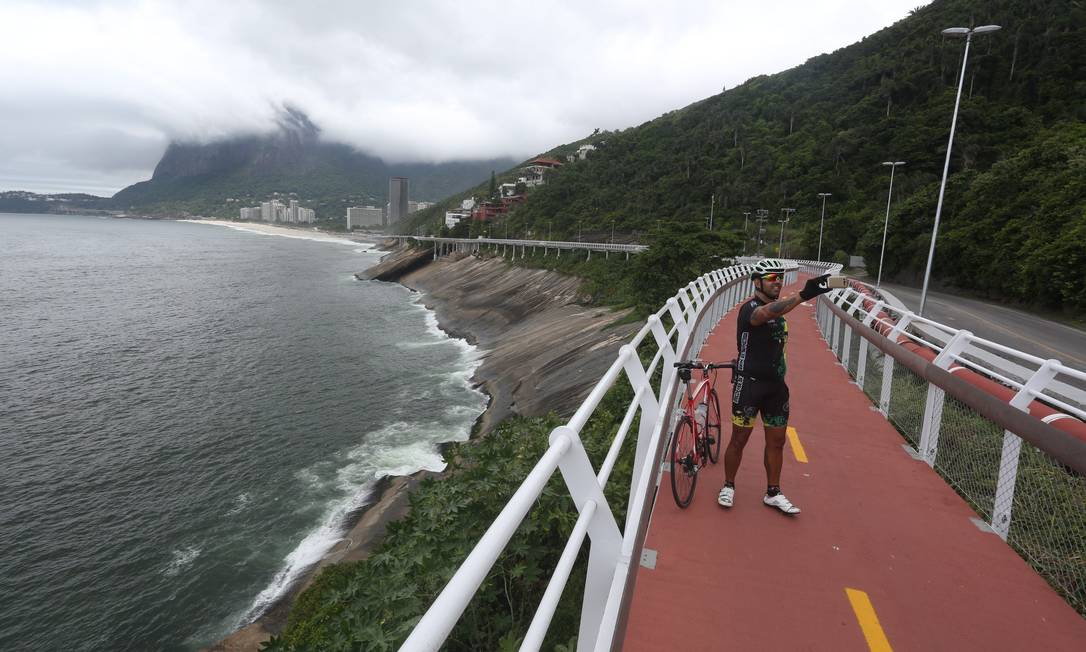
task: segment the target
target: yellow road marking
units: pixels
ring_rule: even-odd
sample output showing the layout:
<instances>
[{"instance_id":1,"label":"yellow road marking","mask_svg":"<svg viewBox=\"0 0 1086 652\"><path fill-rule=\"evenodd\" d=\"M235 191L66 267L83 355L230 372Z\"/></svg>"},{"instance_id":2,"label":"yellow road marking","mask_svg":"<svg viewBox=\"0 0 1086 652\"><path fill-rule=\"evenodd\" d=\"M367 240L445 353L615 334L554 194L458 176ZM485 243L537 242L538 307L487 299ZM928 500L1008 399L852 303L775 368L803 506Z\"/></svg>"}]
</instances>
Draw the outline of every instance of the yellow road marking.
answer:
<instances>
[{"instance_id":1,"label":"yellow road marking","mask_svg":"<svg viewBox=\"0 0 1086 652\"><path fill-rule=\"evenodd\" d=\"M871 652L892 652L892 649L878 620L877 616L866 592L850 588L845 588L846 593L862 631Z\"/></svg>"},{"instance_id":2,"label":"yellow road marking","mask_svg":"<svg viewBox=\"0 0 1086 652\"><path fill-rule=\"evenodd\" d=\"M787 437L791 446L792 450L797 461L803 463L808 463L808 459L806 455L795 428L789 426L786 431Z\"/></svg>"}]
</instances>

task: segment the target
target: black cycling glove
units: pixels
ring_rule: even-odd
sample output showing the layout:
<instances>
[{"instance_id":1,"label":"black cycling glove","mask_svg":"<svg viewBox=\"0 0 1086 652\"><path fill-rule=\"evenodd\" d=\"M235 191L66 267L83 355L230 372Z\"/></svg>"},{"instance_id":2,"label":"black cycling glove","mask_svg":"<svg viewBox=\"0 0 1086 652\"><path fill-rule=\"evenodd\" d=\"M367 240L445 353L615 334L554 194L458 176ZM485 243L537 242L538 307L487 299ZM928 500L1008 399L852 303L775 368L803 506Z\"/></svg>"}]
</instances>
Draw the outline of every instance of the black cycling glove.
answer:
<instances>
[{"instance_id":1,"label":"black cycling glove","mask_svg":"<svg viewBox=\"0 0 1086 652\"><path fill-rule=\"evenodd\" d=\"M805 301L809 300L821 294L828 293L831 289L827 286L826 282L830 275L826 274L821 276L812 278L807 281L804 287L799 293L800 298Z\"/></svg>"}]
</instances>

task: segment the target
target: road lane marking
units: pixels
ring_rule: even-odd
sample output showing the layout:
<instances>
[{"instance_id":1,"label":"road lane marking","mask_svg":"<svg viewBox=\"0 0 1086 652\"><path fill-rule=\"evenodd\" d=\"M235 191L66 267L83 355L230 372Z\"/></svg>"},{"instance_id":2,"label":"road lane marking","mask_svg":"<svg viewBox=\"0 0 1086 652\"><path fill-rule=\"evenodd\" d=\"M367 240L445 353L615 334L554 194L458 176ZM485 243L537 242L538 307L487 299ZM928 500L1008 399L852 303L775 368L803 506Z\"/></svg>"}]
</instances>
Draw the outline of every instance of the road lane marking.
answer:
<instances>
[{"instance_id":1,"label":"road lane marking","mask_svg":"<svg viewBox=\"0 0 1086 652\"><path fill-rule=\"evenodd\" d=\"M866 592L850 588L845 588L846 593L862 631L871 652L892 652L892 649L878 620L877 616Z\"/></svg>"},{"instance_id":2,"label":"road lane marking","mask_svg":"<svg viewBox=\"0 0 1086 652\"><path fill-rule=\"evenodd\" d=\"M808 459L806 455L803 447L799 439L798 434L795 428L789 426L786 431L787 437L794 455L797 461L803 463L808 463Z\"/></svg>"}]
</instances>

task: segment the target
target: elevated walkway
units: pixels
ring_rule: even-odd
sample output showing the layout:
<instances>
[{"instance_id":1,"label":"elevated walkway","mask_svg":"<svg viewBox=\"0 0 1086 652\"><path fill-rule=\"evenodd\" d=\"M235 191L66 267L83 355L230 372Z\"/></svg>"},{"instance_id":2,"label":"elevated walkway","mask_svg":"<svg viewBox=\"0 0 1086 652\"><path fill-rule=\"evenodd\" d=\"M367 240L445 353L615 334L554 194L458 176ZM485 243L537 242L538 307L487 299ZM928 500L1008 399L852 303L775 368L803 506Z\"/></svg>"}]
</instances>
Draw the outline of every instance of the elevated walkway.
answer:
<instances>
[{"instance_id":1,"label":"elevated walkway","mask_svg":"<svg viewBox=\"0 0 1086 652\"><path fill-rule=\"evenodd\" d=\"M970 507L930 466L909 456L902 437L852 381L819 334L811 305L802 305L789 314L788 381L791 391L791 424L797 438L786 445L782 489L804 513L791 518L762 504L766 477L762 462L763 438L760 424L749 442L738 477L735 507L725 511L715 501L723 479L723 460L702 470L692 505L683 511L673 501L667 472L662 474L621 644L623 650L1086 650L1086 622L1009 546L985 526ZM735 309L710 334L700 357L706 361L735 358ZM722 372L717 387L726 421L730 402L730 379Z\"/></svg>"}]
</instances>

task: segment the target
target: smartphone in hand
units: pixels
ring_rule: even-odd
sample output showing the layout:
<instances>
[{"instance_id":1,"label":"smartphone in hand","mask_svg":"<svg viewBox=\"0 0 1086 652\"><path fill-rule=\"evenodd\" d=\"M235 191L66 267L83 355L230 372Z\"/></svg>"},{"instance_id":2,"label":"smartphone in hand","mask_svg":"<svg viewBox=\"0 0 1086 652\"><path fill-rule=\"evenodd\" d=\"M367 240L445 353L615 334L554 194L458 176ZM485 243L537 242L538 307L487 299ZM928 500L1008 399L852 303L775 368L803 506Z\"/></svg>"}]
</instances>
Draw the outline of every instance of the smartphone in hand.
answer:
<instances>
[{"instance_id":1,"label":"smartphone in hand","mask_svg":"<svg viewBox=\"0 0 1086 652\"><path fill-rule=\"evenodd\" d=\"M848 282L848 278L844 276L830 276L827 280L827 287L831 289L839 289L847 287Z\"/></svg>"}]
</instances>

